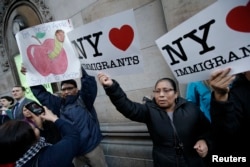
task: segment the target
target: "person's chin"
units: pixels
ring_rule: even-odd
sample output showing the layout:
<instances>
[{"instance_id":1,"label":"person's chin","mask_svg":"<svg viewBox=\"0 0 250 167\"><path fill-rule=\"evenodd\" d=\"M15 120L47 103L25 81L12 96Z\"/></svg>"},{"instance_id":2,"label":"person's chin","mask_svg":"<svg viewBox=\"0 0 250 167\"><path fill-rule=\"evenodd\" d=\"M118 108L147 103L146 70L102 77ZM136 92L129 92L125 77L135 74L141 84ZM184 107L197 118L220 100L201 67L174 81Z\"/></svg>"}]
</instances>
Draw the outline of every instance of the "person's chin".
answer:
<instances>
[{"instance_id":1,"label":"person's chin","mask_svg":"<svg viewBox=\"0 0 250 167\"><path fill-rule=\"evenodd\" d=\"M167 107L167 105L165 104L159 104L160 108L166 109Z\"/></svg>"}]
</instances>

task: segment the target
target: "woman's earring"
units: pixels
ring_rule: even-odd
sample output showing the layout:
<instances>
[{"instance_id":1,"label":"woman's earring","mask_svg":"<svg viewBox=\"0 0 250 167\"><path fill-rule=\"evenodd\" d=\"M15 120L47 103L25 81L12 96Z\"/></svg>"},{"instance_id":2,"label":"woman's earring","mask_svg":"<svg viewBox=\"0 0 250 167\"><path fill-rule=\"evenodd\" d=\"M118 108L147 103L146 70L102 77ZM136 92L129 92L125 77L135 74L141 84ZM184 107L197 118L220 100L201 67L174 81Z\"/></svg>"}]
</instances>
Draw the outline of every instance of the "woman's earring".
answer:
<instances>
[{"instance_id":1,"label":"woman's earring","mask_svg":"<svg viewBox=\"0 0 250 167\"><path fill-rule=\"evenodd\" d=\"M176 98L175 101L176 105L178 101L178 98Z\"/></svg>"}]
</instances>

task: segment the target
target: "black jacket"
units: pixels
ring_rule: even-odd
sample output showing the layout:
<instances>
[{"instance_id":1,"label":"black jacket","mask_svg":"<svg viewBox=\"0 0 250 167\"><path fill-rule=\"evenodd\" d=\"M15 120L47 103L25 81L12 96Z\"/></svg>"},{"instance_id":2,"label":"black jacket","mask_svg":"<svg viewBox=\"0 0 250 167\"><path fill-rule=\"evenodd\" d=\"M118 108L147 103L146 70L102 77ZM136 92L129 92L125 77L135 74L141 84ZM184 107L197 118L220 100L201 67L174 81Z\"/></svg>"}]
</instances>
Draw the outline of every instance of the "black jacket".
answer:
<instances>
[{"instance_id":1,"label":"black jacket","mask_svg":"<svg viewBox=\"0 0 250 167\"><path fill-rule=\"evenodd\" d=\"M224 102L215 101L214 96L212 94L211 105L211 112L212 124L216 132L217 138L217 144L218 150L217 148L218 153L222 156L229 156L231 155L235 157L244 157L248 156L247 161L249 161L250 145L250 139L249 135L250 127L250 81L247 80L243 74L240 74L232 84L230 89L228 101Z\"/></svg>"},{"instance_id":2,"label":"black jacket","mask_svg":"<svg viewBox=\"0 0 250 167\"><path fill-rule=\"evenodd\" d=\"M209 147L211 143L208 133L210 129L210 124L204 115L196 105L190 102L189 102L182 98L178 98L175 110L173 114L173 122L178 133L179 138L184 145L184 155L178 150L174 148L178 146L178 139L175 134L173 126L171 124L171 120L167 113L162 109L158 107L154 100L147 100L145 104L136 103L128 99L126 95L117 82L113 79L113 85L109 87L105 87L106 94L108 95L118 111L122 113L126 117L134 121L141 122L146 124L151 137L153 142L153 158L155 166L160 167L176 167L177 162L181 166L200 167L204 166L203 160L199 156L193 148L196 142L200 139L205 139ZM179 157L177 161L176 157Z\"/></svg>"}]
</instances>

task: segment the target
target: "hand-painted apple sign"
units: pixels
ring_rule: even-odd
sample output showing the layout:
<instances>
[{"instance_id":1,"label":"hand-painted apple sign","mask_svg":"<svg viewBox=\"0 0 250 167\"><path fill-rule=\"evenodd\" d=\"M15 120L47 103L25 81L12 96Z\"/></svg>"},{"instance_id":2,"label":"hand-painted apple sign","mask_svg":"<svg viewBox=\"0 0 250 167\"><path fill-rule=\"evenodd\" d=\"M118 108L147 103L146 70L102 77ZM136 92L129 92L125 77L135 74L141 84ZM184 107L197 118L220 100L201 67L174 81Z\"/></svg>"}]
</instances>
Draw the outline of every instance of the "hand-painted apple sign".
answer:
<instances>
[{"instance_id":1,"label":"hand-painted apple sign","mask_svg":"<svg viewBox=\"0 0 250 167\"><path fill-rule=\"evenodd\" d=\"M35 44L28 46L27 50L27 54L30 61L30 62L37 71L43 76L47 76L50 74L56 74L54 75L62 74L65 72L68 66L68 62L66 53L64 49L62 48L60 52L57 56L53 58L49 58L48 54L53 50L54 46L54 39L47 39L40 45L35 45Z\"/></svg>"},{"instance_id":2,"label":"hand-painted apple sign","mask_svg":"<svg viewBox=\"0 0 250 167\"><path fill-rule=\"evenodd\" d=\"M239 6L232 9L228 14L226 18L226 22L228 26L232 29L236 31L245 32L250 32L250 0L246 6Z\"/></svg>"},{"instance_id":3,"label":"hand-painted apple sign","mask_svg":"<svg viewBox=\"0 0 250 167\"><path fill-rule=\"evenodd\" d=\"M127 25L123 25L120 29L116 28L112 28L109 33L109 39L114 46L119 49L125 51L128 49L132 42L134 38L134 32L131 26Z\"/></svg>"}]
</instances>

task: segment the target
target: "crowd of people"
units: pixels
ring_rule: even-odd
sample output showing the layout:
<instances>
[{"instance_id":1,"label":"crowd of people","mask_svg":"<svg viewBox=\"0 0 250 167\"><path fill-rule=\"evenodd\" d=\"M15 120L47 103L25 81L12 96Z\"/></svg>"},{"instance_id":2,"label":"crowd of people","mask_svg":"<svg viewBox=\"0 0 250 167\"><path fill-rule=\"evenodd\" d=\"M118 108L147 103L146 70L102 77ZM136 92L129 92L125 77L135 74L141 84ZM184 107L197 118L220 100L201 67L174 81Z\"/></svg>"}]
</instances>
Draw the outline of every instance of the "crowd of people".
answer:
<instances>
[{"instance_id":1,"label":"crowd of people","mask_svg":"<svg viewBox=\"0 0 250 167\"><path fill-rule=\"evenodd\" d=\"M96 76L117 111L133 121L140 122L146 125L153 143L152 155L154 167L190 167L237 166L238 164L248 166L249 148L249 137L248 133L250 121L250 71L234 75L229 75L231 69L227 68L213 72L208 80L202 82L190 83L187 87L186 98L181 97L176 82L170 78L161 78L155 84L152 98L145 98L144 104L130 100L117 81L111 78L106 73L100 73ZM97 83L95 77L88 75L82 67L81 88L79 89L75 80L68 80L62 81L60 95L56 95L49 92L41 85L30 87L33 94L44 108L44 112L38 115L28 109L27 104L34 101L25 97L25 87L18 85L13 87L11 96L4 96L0 98L1 107L0 146L0 165L6 165L29 167L37 166L80 167L86 166L91 167L108 167L101 144L103 138L94 104L97 94ZM25 74L24 66L21 71Z\"/></svg>"}]
</instances>

